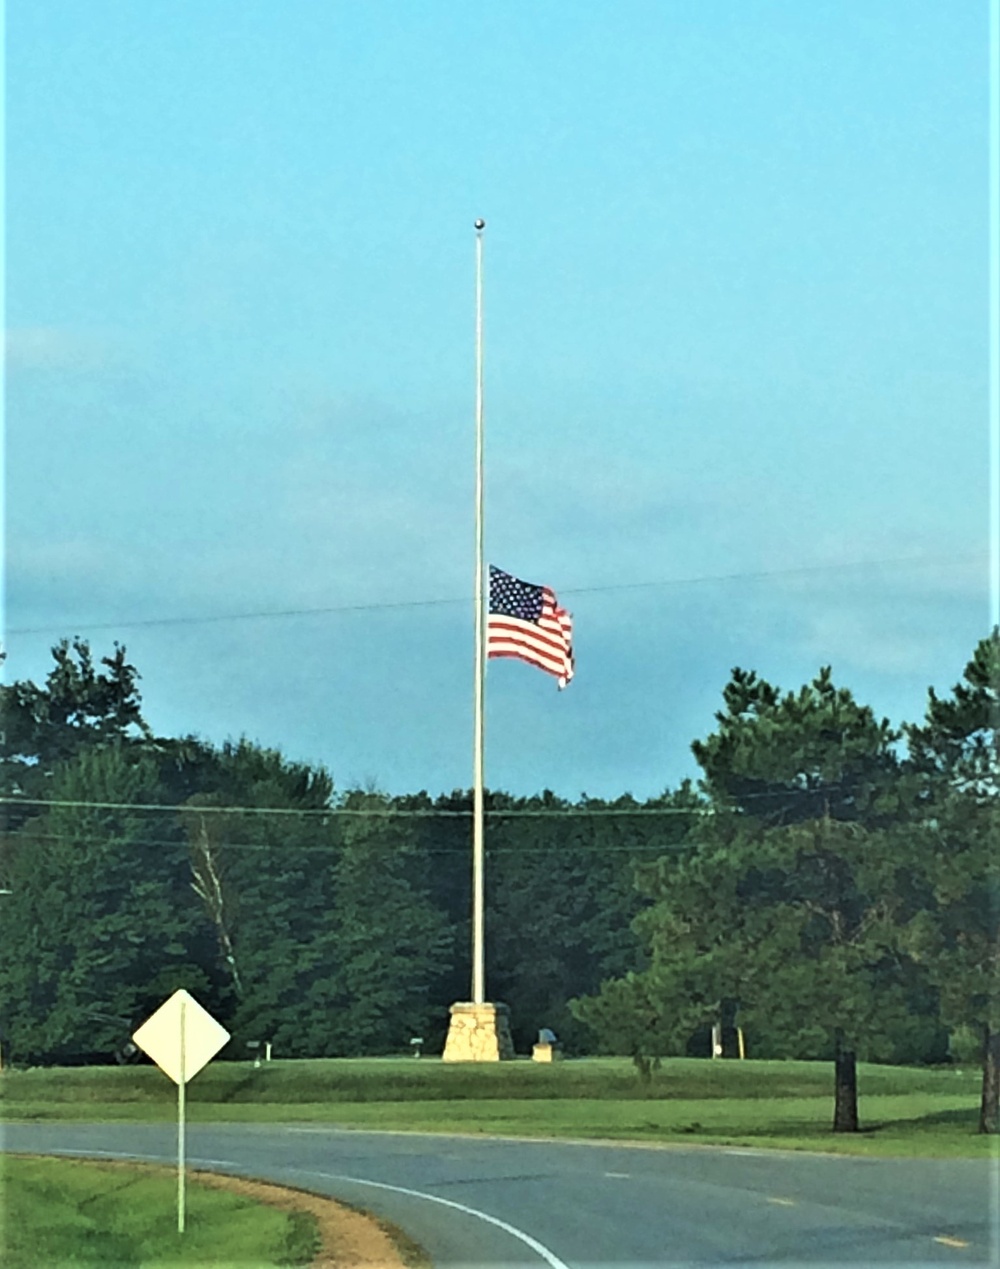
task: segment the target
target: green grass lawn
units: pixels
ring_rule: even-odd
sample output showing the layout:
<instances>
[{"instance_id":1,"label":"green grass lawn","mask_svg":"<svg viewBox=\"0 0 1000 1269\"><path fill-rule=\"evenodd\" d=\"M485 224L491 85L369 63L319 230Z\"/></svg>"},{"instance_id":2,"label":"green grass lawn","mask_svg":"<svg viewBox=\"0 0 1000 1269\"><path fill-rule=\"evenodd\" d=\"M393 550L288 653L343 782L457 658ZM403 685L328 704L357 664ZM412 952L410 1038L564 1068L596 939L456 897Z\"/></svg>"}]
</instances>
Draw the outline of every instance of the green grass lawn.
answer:
<instances>
[{"instance_id":1,"label":"green grass lawn","mask_svg":"<svg viewBox=\"0 0 1000 1269\"><path fill-rule=\"evenodd\" d=\"M835 1136L829 1131L833 1109L833 1072L831 1063L789 1061L668 1059L645 1085L627 1059L578 1059L547 1065L526 1061L485 1065L445 1064L435 1059L277 1060L255 1069L250 1063L213 1063L190 1084L187 1109L191 1122L308 1122L360 1128L626 1140L764 1146L872 1154L986 1156L996 1148L996 1140L977 1135L979 1070L908 1068L862 1064L859 1070L861 1134ZM175 1087L153 1066L11 1071L0 1079L4 1116L9 1119L82 1120L167 1120L175 1113Z\"/></svg>"},{"instance_id":2,"label":"green grass lawn","mask_svg":"<svg viewBox=\"0 0 1000 1269\"><path fill-rule=\"evenodd\" d=\"M689 1099L635 1101L561 1100L544 1103L523 1100L409 1103L363 1103L341 1107L335 1115L324 1114L324 1106L309 1107L307 1113L284 1118L313 1122L326 1119L342 1127L575 1139L596 1139L666 1144L708 1144L814 1150L889 1156L988 1155L997 1144L974 1134L975 1119L966 1098L936 1099L929 1114L926 1096L873 1098L868 1107L873 1117L860 1135L847 1137L829 1132L833 1101L819 1098Z\"/></svg>"},{"instance_id":3,"label":"green grass lawn","mask_svg":"<svg viewBox=\"0 0 1000 1269\"><path fill-rule=\"evenodd\" d=\"M315 1219L307 1213L291 1213L189 1180L187 1185L185 1234L177 1233L176 1178L168 1173L118 1167L87 1161L0 1156L4 1198L0 1216L0 1259L6 1269L59 1269L63 1266L99 1266L103 1269L151 1269L155 1266L265 1267L308 1264L319 1248Z\"/></svg>"}]
</instances>

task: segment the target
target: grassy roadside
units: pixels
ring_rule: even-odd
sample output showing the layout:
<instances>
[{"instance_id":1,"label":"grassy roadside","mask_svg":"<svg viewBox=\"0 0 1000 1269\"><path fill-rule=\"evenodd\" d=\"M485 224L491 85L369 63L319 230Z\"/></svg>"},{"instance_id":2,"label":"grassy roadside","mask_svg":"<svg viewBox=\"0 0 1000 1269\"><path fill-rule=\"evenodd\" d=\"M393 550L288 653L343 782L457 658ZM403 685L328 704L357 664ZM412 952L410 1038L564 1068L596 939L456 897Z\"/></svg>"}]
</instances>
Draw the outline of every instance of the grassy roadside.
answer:
<instances>
[{"instance_id":1,"label":"grassy roadside","mask_svg":"<svg viewBox=\"0 0 1000 1269\"><path fill-rule=\"evenodd\" d=\"M998 1143L974 1133L975 1114L962 1099L935 1099L931 1112L924 1097L882 1097L869 1100L869 1119L860 1135L843 1136L829 1132L832 1110L829 1099L805 1098L612 1102L469 1101L455 1105L444 1103L372 1103L340 1107L331 1115L328 1107L290 1107L282 1122L317 1125L323 1122L343 1128L460 1133L519 1137L636 1142L647 1144L696 1144L778 1148L877 1156L922 1157L991 1157ZM214 1116L231 1122L236 1116Z\"/></svg>"},{"instance_id":2,"label":"grassy roadside","mask_svg":"<svg viewBox=\"0 0 1000 1269\"><path fill-rule=\"evenodd\" d=\"M278 1122L389 1130L476 1133L500 1135L774 1147L872 1155L989 1157L998 1143L975 1133L980 1079L978 1070L907 1068L863 1064L859 1071L861 1134L834 1136L829 1130L832 1113L832 1071L829 1063L667 1059L648 1085L639 1081L630 1062L622 1059L580 1059L546 1066L525 1061L484 1066L446 1065L435 1059L279 1060L256 1069L248 1063L214 1063L189 1086L188 1112L192 1122ZM70 1120L159 1121L174 1115L174 1087L153 1067L45 1069L7 1072L0 1080L3 1114L9 1120Z\"/></svg>"},{"instance_id":3,"label":"grassy roadside","mask_svg":"<svg viewBox=\"0 0 1000 1269\"><path fill-rule=\"evenodd\" d=\"M316 1219L308 1213L284 1211L240 1194L188 1181L186 1232L181 1236L176 1229L176 1179L166 1171L112 1166L94 1162L6 1156L1 1163L4 1198L0 1243L5 1269L37 1269L41 1266L75 1265L119 1269L173 1265L252 1266L256 1269L310 1264L320 1247Z\"/></svg>"}]
</instances>

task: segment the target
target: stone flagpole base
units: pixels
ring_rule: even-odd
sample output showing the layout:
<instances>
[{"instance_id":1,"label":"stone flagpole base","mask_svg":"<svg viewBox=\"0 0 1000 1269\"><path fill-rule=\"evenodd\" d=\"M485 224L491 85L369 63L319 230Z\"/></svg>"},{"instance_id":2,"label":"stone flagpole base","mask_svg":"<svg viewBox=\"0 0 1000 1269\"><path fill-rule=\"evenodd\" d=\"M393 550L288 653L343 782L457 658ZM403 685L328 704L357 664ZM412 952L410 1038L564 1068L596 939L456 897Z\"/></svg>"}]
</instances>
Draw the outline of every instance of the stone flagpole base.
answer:
<instances>
[{"instance_id":1,"label":"stone flagpole base","mask_svg":"<svg viewBox=\"0 0 1000 1269\"><path fill-rule=\"evenodd\" d=\"M450 1007L451 1020L442 1059L446 1062L488 1062L514 1059L515 1055L510 1033L508 1008L505 1004L458 1002Z\"/></svg>"}]
</instances>

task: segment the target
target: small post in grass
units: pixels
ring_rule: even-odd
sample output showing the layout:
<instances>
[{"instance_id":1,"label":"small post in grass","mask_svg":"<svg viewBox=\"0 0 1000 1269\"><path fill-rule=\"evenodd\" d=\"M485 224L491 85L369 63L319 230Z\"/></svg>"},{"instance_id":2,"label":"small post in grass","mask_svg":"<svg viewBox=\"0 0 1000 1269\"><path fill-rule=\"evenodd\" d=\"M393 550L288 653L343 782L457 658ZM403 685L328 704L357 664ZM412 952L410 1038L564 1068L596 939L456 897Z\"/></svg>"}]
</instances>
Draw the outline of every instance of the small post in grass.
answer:
<instances>
[{"instance_id":1,"label":"small post in grass","mask_svg":"<svg viewBox=\"0 0 1000 1269\"><path fill-rule=\"evenodd\" d=\"M134 1043L153 1060L178 1086L178 1186L177 1215L178 1233L185 1233L186 1111L186 1083L203 1068L230 1039L230 1034L185 990L179 989L131 1036Z\"/></svg>"}]
</instances>

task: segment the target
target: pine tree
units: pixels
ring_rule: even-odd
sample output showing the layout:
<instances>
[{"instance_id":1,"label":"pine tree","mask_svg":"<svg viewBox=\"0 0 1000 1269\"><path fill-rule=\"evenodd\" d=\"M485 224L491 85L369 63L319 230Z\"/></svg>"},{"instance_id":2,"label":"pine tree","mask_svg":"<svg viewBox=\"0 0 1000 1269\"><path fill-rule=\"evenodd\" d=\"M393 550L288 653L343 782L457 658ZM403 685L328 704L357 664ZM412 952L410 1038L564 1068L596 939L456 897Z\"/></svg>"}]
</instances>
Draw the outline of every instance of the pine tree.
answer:
<instances>
[{"instance_id":1,"label":"pine tree","mask_svg":"<svg viewBox=\"0 0 1000 1269\"><path fill-rule=\"evenodd\" d=\"M375 792L353 791L342 801L338 827L339 848L334 881L334 900L329 916L329 940L336 953L336 972L307 998L311 1006L325 1012L329 1029L326 1051L340 1055L400 1052L415 1035L424 1036L432 1017L435 988L451 957L451 934L444 914L431 902L427 858L419 853L408 821L395 815L391 800Z\"/></svg>"},{"instance_id":2,"label":"pine tree","mask_svg":"<svg viewBox=\"0 0 1000 1269\"><path fill-rule=\"evenodd\" d=\"M85 1056L109 1058L120 1052L134 1028L173 990L182 985L211 1003L217 987L210 970L211 936L190 892L187 853L179 833L167 834L148 813L128 806L156 802L158 791L155 763L131 750L109 746L85 750L53 771L48 793L56 803L24 825L10 840L11 879L0 925L0 1029L16 1060L73 1062Z\"/></svg>"},{"instance_id":3,"label":"pine tree","mask_svg":"<svg viewBox=\"0 0 1000 1269\"><path fill-rule=\"evenodd\" d=\"M249 1043L270 1041L285 1055L312 1052L313 1020L305 1022L303 1004L307 992L335 970L328 939L335 888L336 847L331 837L332 780L324 770L287 760L278 752L243 740L214 749L206 746L171 754L174 781L199 790L188 797L179 816L187 842L191 889L215 932L214 966L224 973L228 998L222 1015L238 1049Z\"/></svg>"},{"instance_id":4,"label":"pine tree","mask_svg":"<svg viewBox=\"0 0 1000 1269\"><path fill-rule=\"evenodd\" d=\"M55 664L41 687L26 679L0 686L0 793L10 800L2 806L5 831L12 832L33 815L40 814L56 768L83 751L109 745L126 745L150 740L151 733L142 715L137 670L126 658L126 648L115 643L113 653L95 664L88 641L63 639L51 649Z\"/></svg>"},{"instance_id":5,"label":"pine tree","mask_svg":"<svg viewBox=\"0 0 1000 1269\"><path fill-rule=\"evenodd\" d=\"M926 888L923 910L913 916L907 931L910 951L924 965L940 993L943 1015L947 1025L973 1027L981 1035L983 1072L979 1127L982 1133L1000 1133L1000 629L980 642L949 698L939 698L931 688L924 724L908 727L910 788L916 807L911 852L913 871Z\"/></svg>"},{"instance_id":6,"label":"pine tree","mask_svg":"<svg viewBox=\"0 0 1000 1269\"><path fill-rule=\"evenodd\" d=\"M678 1046L693 1029L718 1020L723 1004L737 1004L749 1032L758 1019L770 1030L780 1029L789 1041L834 1059L834 1131L857 1131L857 1053L878 1054L890 1023L905 1015L910 971L894 944L899 898L894 882L899 853L896 742L899 734L834 684L828 668L798 692L785 694L756 675L736 669L726 689L716 732L692 748L704 772L710 813L699 817L690 835L692 850L664 858L642 871L642 885L653 904L635 920L650 960L648 969L626 981L644 1019L642 1034ZM600 1005L583 1006L581 1015L600 1018ZM660 1023L648 1018L649 1002L659 1006Z\"/></svg>"}]
</instances>

